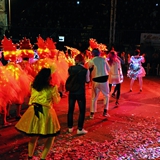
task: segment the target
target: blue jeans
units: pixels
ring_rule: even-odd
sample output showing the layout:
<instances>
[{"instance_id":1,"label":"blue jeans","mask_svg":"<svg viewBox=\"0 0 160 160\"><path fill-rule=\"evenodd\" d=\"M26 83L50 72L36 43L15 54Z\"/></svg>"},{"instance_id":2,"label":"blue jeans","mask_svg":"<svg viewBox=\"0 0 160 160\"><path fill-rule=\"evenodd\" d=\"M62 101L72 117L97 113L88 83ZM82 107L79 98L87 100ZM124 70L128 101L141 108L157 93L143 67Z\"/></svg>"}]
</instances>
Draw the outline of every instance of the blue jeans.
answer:
<instances>
[{"instance_id":1,"label":"blue jeans","mask_svg":"<svg viewBox=\"0 0 160 160\"><path fill-rule=\"evenodd\" d=\"M69 104L68 110L68 114L67 118L68 122L68 128L72 128L73 126L73 117L75 106L76 101L77 101L79 108L79 112L78 125L78 129L81 129L79 130L83 129L84 122L86 109L86 99L85 94L69 94L68 100Z\"/></svg>"}]
</instances>

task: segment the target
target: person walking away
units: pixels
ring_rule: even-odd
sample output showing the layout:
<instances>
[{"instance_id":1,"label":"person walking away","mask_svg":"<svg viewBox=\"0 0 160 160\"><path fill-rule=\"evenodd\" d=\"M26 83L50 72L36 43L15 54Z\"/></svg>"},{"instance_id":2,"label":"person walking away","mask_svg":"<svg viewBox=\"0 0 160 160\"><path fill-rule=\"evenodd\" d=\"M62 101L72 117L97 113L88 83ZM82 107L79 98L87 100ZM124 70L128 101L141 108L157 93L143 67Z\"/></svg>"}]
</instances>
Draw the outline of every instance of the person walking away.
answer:
<instances>
[{"instance_id":1,"label":"person walking away","mask_svg":"<svg viewBox=\"0 0 160 160\"><path fill-rule=\"evenodd\" d=\"M78 123L77 134L86 134L88 131L85 130L83 126L84 126L85 115L86 111L86 96L85 85L86 81L88 84L90 80L89 70L84 67L84 57L82 54L78 54L75 58L75 65L70 67L68 70L69 75L76 74L77 74L78 78L78 82L76 82L80 84L80 87L75 91L69 91L68 102L68 113L67 117L68 127L68 132L71 133L73 132L73 116L75 107L75 103L77 102L79 107L79 114Z\"/></svg>"},{"instance_id":2,"label":"person walking away","mask_svg":"<svg viewBox=\"0 0 160 160\"><path fill-rule=\"evenodd\" d=\"M93 69L91 73L92 81L92 94L91 101L90 114L90 118L93 119L94 117L94 113L97 112L97 102L99 95L99 94L101 91L104 97L104 107L103 116L109 116L108 112L109 104L109 88L108 77L110 68L106 58L100 57L100 53L99 49L96 48L92 50L92 54L93 58L88 62L89 68L91 68Z\"/></svg>"},{"instance_id":3,"label":"person walking away","mask_svg":"<svg viewBox=\"0 0 160 160\"><path fill-rule=\"evenodd\" d=\"M44 148L41 155L41 160L47 159L46 158L48 153L54 141L56 135L58 135L60 131L60 125L55 111L53 107L53 103L58 103L60 100L60 96L58 92L58 87L56 86L52 86L51 83L52 78L51 77L51 69L49 68L42 68L37 75L34 80L31 86L31 96L29 102L29 106L25 113L23 114L21 118L15 126L15 127L18 131L22 132L31 137L29 142L28 145L28 159L32 159L37 142L39 137L47 138L46 139L46 141L44 145Z\"/></svg>"},{"instance_id":4,"label":"person walking away","mask_svg":"<svg viewBox=\"0 0 160 160\"><path fill-rule=\"evenodd\" d=\"M121 63L117 56L117 55L116 51L110 51L109 55L108 56L108 62L110 66L109 77L109 83L110 93L111 91L112 85L116 85L115 87L117 92L116 97L116 103L115 101L116 106L120 103L117 101L119 101L121 86L122 81L123 83L123 76L122 72Z\"/></svg>"},{"instance_id":5,"label":"person walking away","mask_svg":"<svg viewBox=\"0 0 160 160\"><path fill-rule=\"evenodd\" d=\"M115 51L117 53L117 57L121 64L122 73L125 74L127 71L126 71L126 65L125 65L126 60L125 60L125 52L123 51L123 52L122 51L119 57L117 51ZM114 90L111 96L114 97L115 97L118 89L118 86L116 84L114 88ZM113 50L114 51L114 50Z\"/></svg>"}]
</instances>

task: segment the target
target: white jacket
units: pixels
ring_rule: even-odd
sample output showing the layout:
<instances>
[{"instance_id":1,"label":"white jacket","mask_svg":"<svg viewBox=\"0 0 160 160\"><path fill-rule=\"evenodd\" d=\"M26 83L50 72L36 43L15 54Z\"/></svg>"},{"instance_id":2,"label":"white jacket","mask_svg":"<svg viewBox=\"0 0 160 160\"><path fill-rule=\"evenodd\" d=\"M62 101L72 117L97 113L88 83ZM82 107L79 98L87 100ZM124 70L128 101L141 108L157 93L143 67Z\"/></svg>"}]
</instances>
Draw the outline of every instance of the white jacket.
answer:
<instances>
[{"instance_id":1,"label":"white jacket","mask_svg":"<svg viewBox=\"0 0 160 160\"><path fill-rule=\"evenodd\" d=\"M118 84L123 82L123 72L122 74L121 64L119 60L118 60L114 62L113 63L110 67L109 78L109 84Z\"/></svg>"},{"instance_id":2,"label":"white jacket","mask_svg":"<svg viewBox=\"0 0 160 160\"><path fill-rule=\"evenodd\" d=\"M109 75L110 68L106 58L95 56L97 57L95 57L88 61L89 68L93 68L92 72L91 73L91 77L93 78L100 77L104 76Z\"/></svg>"}]
</instances>

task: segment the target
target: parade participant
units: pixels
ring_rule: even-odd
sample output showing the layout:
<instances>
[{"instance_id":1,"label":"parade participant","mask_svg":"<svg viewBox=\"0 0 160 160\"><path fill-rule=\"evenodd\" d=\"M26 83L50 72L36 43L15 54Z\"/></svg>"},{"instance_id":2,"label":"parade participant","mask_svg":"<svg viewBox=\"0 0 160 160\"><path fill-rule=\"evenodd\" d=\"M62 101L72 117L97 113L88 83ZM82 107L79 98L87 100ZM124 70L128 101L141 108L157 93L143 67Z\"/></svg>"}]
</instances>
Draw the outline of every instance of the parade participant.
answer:
<instances>
[{"instance_id":1,"label":"parade participant","mask_svg":"<svg viewBox=\"0 0 160 160\"><path fill-rule=\"evenodd\" d=\"M37 75L34 80L31 86L31 96L29 102L29 107L15 126L16 129L30 136L31 136L31 138L28 144L28 159L32 159L37 142L38 138L41 137L47 138L45 144L44 143L44 148L41 155L41 159L45 159L54 141L55 137L60 131L60 125L55 111L53 107L53 103L57 103L61 100L59 95L57 86L52 86L51 83L51 69L47 68L42 68Z\"/></svg>"},{"instance_id":2,"label":"parade participant","mask_svg":"<svg viewBox=\"0 0 160 160\"><path fill-rule=\"evenodd\" d=\"M58 51L56 55L56 59L55 57L54 62L56 63L58 70L59 71L57 71L61 78L59 79L61 79L59 87L59 91L61 95L62 98L67 96L66 93L65 86L65 82L68 76L68 70L69 66L67 61L66 58L66 57L63 51Z\"/></svg>"},{"instance_id":3,"label":"parade participant","mask_svg":"<svg viewBox=\"0 0 160 160\"><path fill-rule=\"evenodd\" d=\"M17 62L26 73L32 76L32 69L30 61L30 59L33 59L34 57L34 53L32 43L31 45L30 40L25 37L21 40L20 39L19 48L17 51L19 53L21 57L19 58L23 59L19 62Z\"/></svg>"},{"instance_id":4,"label":"parade participant","mask_svg":"<svg viewBox=\"0 0 160 160\"><path fill-rule=\"evenodd\" d=\"M92 81L92 93L90 113L90 118L94 118L94 114L97 110L97 102L100 91L104 96L104 107L103 116L108 116L109 101L109 88L108 77L110 68L106 58L100 57L100 53L99 49L96 48L92 50L92 52L93 58L89 61L88 65L90 66L88 67L93 69L91 73Z\"/></svg>"},{"instance_id":5,"label":"parade participant","mask_svg":"<svg viewBox=\"0 0 160 160\"><path fill-rule=\"evenodd\" d=\"M64 65L61 60L61 65L60 64L60 59L62 59L63 58L59 58L57 61L57 55L59 51L57 50L53 50L55 51L54 53L52 52L47 44L47 43L39 34L39 37L37 39L37 44L38 46L37 53L39 57L39 58L36 62L31 65L33 70L33 76L35 77L42 68L51 68L53 74L54 71L54 78L56 75L56 77L52 83L53 85L57 85L59 89L62 81L65 82L67 75L67 67L65 73L62 66L64 66L64 69L67 64L67 63Z\"/></svg>"},{"instance_id":6,"label":"parade participant","mask_svg":"<svg viewBox=\"0 0 160 160\"><path fill-rule=\"evenodd\" d=\"M53 69L51 68L56 68L55 72L54 73L54 77L57 76L56 81L54 80L53 84L58 86L58 88L59 92L62 98L66 96L65 92L65 88L64 85L68 75L68 65L64 52L62 51L57 50L56 47L55 43L52 38L47 38L45 41L39 34L39 37L37 39L37 43L38 47L37 52L39 57L38 61L37 61L33 64L32 65L34 74L36 77L36 75L41 68L46 67Z\"/></svg>"},{"instance_id":7,"label":"parade participant","mask_svg":"<svg viewBox=\"0 0 160 160\"><path fill-rule=\"evenodd\" d=\"M129 64L130 62L129 69L127 75L130 79L131 77L130 86L130 92L132 92L132 88L135 80L138 78L139 80L140 92L142 92L142 89L143 81L142 77L144 77L146 73L143 67L142 68L142 63L146 62L145 61L145 58L142 56L140 56L140 50L138 49L135 50L135 54L133 57L132 55L128 62Z\"/></svg>"},{"instance_id":8,"label":"parade participant","mask_svg":"<svg viewBox=\"0 0 160 160\"><path fill-rule=\"evenodd\" d=\"M7 39L4 35L4 40L3 38L2 43L4 58L8 63L4 66L6 70L6 72L9 72L11 77L14 79L11 83L19 86L18 90L16 86L15 95L18 95L13 98L12 93L11 91L8 95L9 100L10 98L9 104L6 105L9 106L13 104L17 105L16 106L16 120L19 120L21 116L21 112L20 114L21 108L22 103L23 105L24 99L24 98L28 96L30 93L30 85L33 79L32 77L22 70L22 69L19 64L16 63L18 58L20 57L20 53L18 51L17 53L17 48L15 44L13 44L11 39ZM6 114L9 114L9 110L8 113Z\"/></svg>"},{"instance_id":9,"label":"parade participant","mask_svg":"<svg viewBox=\"0 0 160 160\"><path fill-rule=\"evenodd\" d=\"M12 73L11 72L7 70L5 66L0 66L0 76L1 74L0 79L0 112L2 119L2 126L5 127L12 125L12 123L8 122L7 117L9 117L9 109L10 103L14 101L18 97L17 92L18 90L19 92L20 88L16 82L15 78L12 76L11 75ZM17 107L16 114L20 113L19 112Z\"/></svg>"},{"instance_id":10,"label":"parade participant","mask_svg":"<svg viewBox=\"0 0 160 160\"><path fill-rule=\"evenodd\" d=\"M120 56L118 56L118 53L113 49L112 51L115 51L116 55L117 54L116 58L117 57L121 64L122 73L124 74L125 70L124 72L125 64L125 52L121 52ZM117 92L119 89L118 90L119 86L117 85L112 84L112 86L115 86L114 90L112 94L112 97L115 97ZM122 82L124 80L121 80L121 84Z\"/></svg>"},{"instance_id":11,"label":"parade participant","mask_svg":"<svg viewBox=\"0 0 160 160\"><path fill-rule=\"evenodd\" d=\"M85 115L86 109L86 96L85 87L85 83L90 81L89 74L89 70L87 70L84 66L84 56L82 54L78 54L75 58L75 64L77 65L72 66L68 69L69 75L76 74L78 73L78 82L76 82L80 84L80 87L75 91L69 91L68 104L68 114L67 118L68 124L68 130L70 133L73 132L73 115L75 107L76 100L78 102L79 110L78 126L77 130L77 134L85 134L89 131L87 131L83 128L84 124Z\"/></svg>"},{"instance_id":12,"label":"parade participant","mask_svg":"<svg viewBox=\"0 0 160 160\"><path fill-rule=\"evenodd\" d=\"M121 84L123 80L123 76L122 72L121 63L118 58L117 55L116 51L112 50L111 50L108 55L108 62L110 66L109 77L109 83L110 93L111 91L112 85L116 85L115 87L117 92L116 99L116 103L114 104L118 105L119 104L118 99L119 101L120 94Z\"/></svg>"}]
</instances>

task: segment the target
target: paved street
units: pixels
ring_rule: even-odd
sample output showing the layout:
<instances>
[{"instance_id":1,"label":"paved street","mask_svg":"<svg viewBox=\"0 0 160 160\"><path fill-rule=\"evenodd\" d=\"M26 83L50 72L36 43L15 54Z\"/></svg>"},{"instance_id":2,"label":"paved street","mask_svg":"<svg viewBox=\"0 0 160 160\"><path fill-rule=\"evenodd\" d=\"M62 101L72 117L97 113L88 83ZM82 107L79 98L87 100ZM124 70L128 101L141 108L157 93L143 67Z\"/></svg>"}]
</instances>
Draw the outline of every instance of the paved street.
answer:
<instances>
[{"instance_id":1,"label":"paved street","mask_svg":"<svg viewBox=\"0 0 160 160\"><path fill-rule=\"evenodd\" d=\"M76 106L74 121L75 131L71 134L67 133L67 97L62 98L60 103L55 107L62 129L61 134L57 138L47 158L49 160L117 160L121 160L125 159L129 160L150 159L160 159L160 77L148 77L150 76L144 78L143 90L140 94L139 89L138 81L135 81L133 88L133 92L129 92L129 88L130 78L125 77L122 84L120 101L119 107L115 107L115 98L111 97L110 96L109 113L111 117L105 119L102 115L103 109L103 98L101 94L98 101L98 111L95 115L95 119L89 119L89 112L91 97L91 90L86 85L87 95L87 107L86 118L84 128L89 131L86 135L76 136L76 130L78 114L78 107ZM11 113L12 117L9 121L14 125L4 128L0 127L0 160L24 160L27 156L27 146L28 138L25 136L17 132L14 128L16 122L14 118L14 106L12 106ZM43 143L46 139L40 139L37 146L34 159L39 159ZM24 112L26 108L25 104L22 111Z\"/></svg>"}]
</instances>

